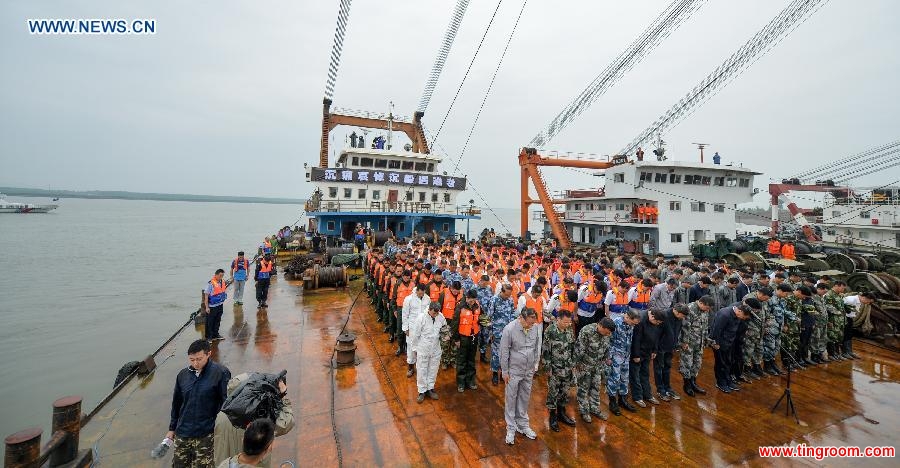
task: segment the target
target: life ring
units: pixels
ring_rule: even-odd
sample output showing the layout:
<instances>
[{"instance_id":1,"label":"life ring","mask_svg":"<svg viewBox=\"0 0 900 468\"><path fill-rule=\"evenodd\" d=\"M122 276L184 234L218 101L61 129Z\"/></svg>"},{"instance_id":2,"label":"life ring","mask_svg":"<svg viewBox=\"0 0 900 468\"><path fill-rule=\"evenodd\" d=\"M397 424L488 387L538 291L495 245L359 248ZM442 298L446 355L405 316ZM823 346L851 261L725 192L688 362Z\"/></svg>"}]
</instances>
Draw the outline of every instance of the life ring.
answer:
<instances>
[{"instance_id":1,"label":"life ring","mask_svg":"<svg viewBox=\"0 0 900 468\"><path fill-rule=\"evenodd\" d=\"M580 213L579 217L581 218L579 219L584 219L584 213L582 213L584 212Z\"/></svg>"},{"instance_id":2,"label":"life ring","mask_svg":"<svg viewBox=\"0 0 900 468\"><path fill-rule=\"evenodd\" d=\"M619 214L618 213L614 215L614 220L617 222L619 222L620 218Z\"/></svg>"}]
</instances>

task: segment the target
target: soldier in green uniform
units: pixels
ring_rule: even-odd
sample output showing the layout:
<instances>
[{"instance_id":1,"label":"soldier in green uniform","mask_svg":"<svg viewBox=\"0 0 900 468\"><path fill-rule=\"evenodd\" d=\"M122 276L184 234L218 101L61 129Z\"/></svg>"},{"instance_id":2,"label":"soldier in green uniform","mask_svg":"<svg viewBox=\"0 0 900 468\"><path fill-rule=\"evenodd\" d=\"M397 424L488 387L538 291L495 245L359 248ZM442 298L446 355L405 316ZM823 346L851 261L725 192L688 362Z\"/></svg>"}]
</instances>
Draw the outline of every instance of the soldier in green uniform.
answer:
<instances>
[{"instance_id":1,"label":"soldier in green uniform","mask_svg":"<svg viewBox=\"0 0 900 468\"><path fill-rule=\"evenodd\" d=\"M825 308L828 313L828 317L826 329L826 334L827 342L826 347L828 361L844 360L842 347L845 322L845 308L843 300L846 283L842 281L835 281L832 285L831 290L826 293L824 297Z\"/></svg>"},{"instance_id":2,"label":"soldier in green uniform","mask_svg":"<svg viewBox=\"0 0 900 468\"><path fill-rule=\"evenodd\" d=\"M549 411L549 426L552 431L559 432L559 421L571 426L575 426L575 420L566 414L565 407L568 402L568 395L570 387L574 384L574 347L575 339L572 327L572 312L564 310L558 312L556 321L550 324L545 331L542 347L542 361L548 376L548 390L546 404Z\"/></svg>"},{"instance_id":3,"label":"soldier in green uniform","mask_svg":"<svg viewBox=\"0 0 900 468\"><path fill-rule=\"evenodd\" d=\"M810 342L811 359L818 364L827 362L825 355L827 340L827 336L828 312L823 298L830 288L828 284L824 283L820 283L815 286L816 292L811 298L816 307L815 322L812 336Z\"/></svg>"},{"instance_id":4,"label":"soldier in green uniform","mask_svg":"<svg viewBox=\"0 0 900 468\"><path fill-rule=\"evenodd\" d=\"M782 328L782 341L783 349L781 357L782 365L790 370L799 370L803 362L799 357L799 348L801 328L801 317L800 313L802 296L799 290L793 288L793 292L786 297L785 296L784 321ZM784 285L790 287L789 283Z\"/></svg>"},{"instance_id":5,"label":"soldier in green uniform","mask_svg":"<svg viewBox=\"0 0 900 468\"><path fill-rule=\"evenodd\" d=\"M765 373L759 364L762 360L763 342L763 330L765 322L770 314L768 302L773 295L772 289L766 286L749 293L742 298L743 301L749 298L755 298L760 302L761 308L755 312L759 320L755 318L746 321L746 332L744 336L742 348L743 354L744 374L757 379L762 378Z\"/></svg>"},{"instance_id":6,"label":"soldier in green uniform","mask_svg":"<svg viewBox=\"0 0 900 468\"><path fill-rule=\"evenodd\" d=\"M784 371L778 367L775 361L775 357L779 350L782 340L782 331L785 320L786 300L791 294L793 290L788 284L779 284L774 291L774 295L769 301L769 313L764 323L763 349L764 371L774 376L781 375Z\"/></svg>"},{"instance_id":7,"label":"soldier in green uniform","mask_svg":"<svg viewBox=\"0 0 900 468\"><path fill-rule=\"evenodd\" d=\"M706 295L688 305L688 313L684 320L680 340L682 349L679 370L683 377L684 381L683 389L686 394L693 397L697 393L706 395L706 390L696 385L696 378L699 373L702 363L703 352L708 343L710 311L715 302L711 296Z\"/></svg>"},{"instance_id":8,"label":"soldier in green uniform","mask_svg":"<svg viewBox=\"0 0 900 468\"><path fill-rule=\"evenodd\" d=\"M616 326L610 317L605 317L598 323L588 325L581 329L575 345L575 372L577 380L577 397L579 413L582 419L589 424L592 420L591 415L596 416L603 420L607 420L609 416L601 411L600 393L602 386L602 377L606 374L610 359L609 355L610 337Z\"/></svg>"}]
</instances>

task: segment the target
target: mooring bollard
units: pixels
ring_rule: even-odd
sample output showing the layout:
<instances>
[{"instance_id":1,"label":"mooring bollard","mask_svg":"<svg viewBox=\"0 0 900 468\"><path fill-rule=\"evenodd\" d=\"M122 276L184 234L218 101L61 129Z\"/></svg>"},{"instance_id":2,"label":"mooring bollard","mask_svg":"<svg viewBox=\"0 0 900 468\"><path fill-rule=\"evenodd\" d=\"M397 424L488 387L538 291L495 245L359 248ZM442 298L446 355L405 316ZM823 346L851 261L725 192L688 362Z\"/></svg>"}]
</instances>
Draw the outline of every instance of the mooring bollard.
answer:
<instances>
[{"instance_id":1,"label":"mooring bollard","mask_svg":"<svg viewBox=\"0 0 900 468\"><path fill-rule=\"evenodd\" d=\"M40 428L29 428L11 435L5 438L5 447L4 468L17 468L34 467L40 456L40 446L42 431Z\"/></svg>"},{"instance_id":2,"label":"mooring bollard","mask_svg":"<svg viewBox=\"0 0 900 468\"><path fill-rule=\"evenodd\" d=\"M57 448L51 452L50 459L50 466L56 466L64 464L74 460L78 452L81 415L81 409L82 397L78 396L68 396L56 400L53 404L52 431L54 436L60 432L66 435Z\"/></svg>"},{"instance_id":3,"label":"mooring bollard","mask_svg":"<svg viewBox=\"0 0 900 468\"><path fill-rule=\"evenodd\" d=\"M338 366L351 366L356 364L355 352L357 348L355 341L356 337L355 334L346 331L337 338L338 343L335 348L337 353L336 361Z\"/></svg>"}]
</instances>

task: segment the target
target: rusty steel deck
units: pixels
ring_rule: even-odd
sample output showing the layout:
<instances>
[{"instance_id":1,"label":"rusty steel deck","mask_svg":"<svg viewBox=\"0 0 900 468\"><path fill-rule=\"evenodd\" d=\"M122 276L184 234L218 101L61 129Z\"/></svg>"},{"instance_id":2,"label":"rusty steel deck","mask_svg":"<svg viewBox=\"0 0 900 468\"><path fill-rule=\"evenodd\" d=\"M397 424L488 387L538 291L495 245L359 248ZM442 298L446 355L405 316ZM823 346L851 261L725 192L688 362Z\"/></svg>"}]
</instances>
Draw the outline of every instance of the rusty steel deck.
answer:
<instances>
[{"instance_id":1,"label":"rusty steel deck","mask_svg":"<svg viewBox=\"0 0 900 468\"><path fill-rule=\"evenodd\" d=\"M341 448L340 457L346 466L634 466L810 465L847 466L861 462L868 466L897 466L895 459L864 460L760 459L758 446L783 444L883 446L897 445L900 423L895 397L899 395L898 354L866 344L855 345L863 360L832 363L794 374L794 398L802 424L798 425L782 411L770 415L769 408L783 392L784 378L765 378L729 395L713 389L712 356L707 352L699 382L710 394L645 409L588 425L579 420L576 428L564 426L559 434L548 430L544 400L547 386L544 377L537 378L530 414L539 439L532 441L519 436L515 446L505 446L501 386L491 386L489 365L477 363L479 390L456 393L453 369L439 372L437 388L441 400L417 404L414 378L405 377L406 361L394 356L395 346L387 342L364 293L353 309L347 329L357 334L359 365L335 371L334 417ZM336 467L339 455L332 430L330 360L338 332L361 285L358 281L345 291L324 290L301 293L300 283L273 279L268 312L226 305L222 328L227 339L214 345L214 358L234 372L288 370L289 396L293 401L296 426L290 433L276 440L273 461L291 460L299 466ZM202 334L190 328L164 349L159 368L149 379L132 381L82 430L81 448L95 446L104 466L170 466L171 453L163 460L150 460L149 451L166 433L174 376L186 363L186 346ZM683 382L674 371L672 384L678 390Z\"/></svg>"}]
</instances>

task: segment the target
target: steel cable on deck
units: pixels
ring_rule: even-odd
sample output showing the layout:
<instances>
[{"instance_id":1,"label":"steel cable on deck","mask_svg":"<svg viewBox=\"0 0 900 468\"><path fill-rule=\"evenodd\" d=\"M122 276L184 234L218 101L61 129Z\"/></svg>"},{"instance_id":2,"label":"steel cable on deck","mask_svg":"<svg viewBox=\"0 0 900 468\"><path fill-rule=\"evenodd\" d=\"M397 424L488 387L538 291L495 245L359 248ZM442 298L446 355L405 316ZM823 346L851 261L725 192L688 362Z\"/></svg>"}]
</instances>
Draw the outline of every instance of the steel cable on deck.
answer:
<instances>
[{"instance_id":1,"label":"steel cable on deck","mask_svg":"<svg viewBox=\"0 0 900 468\"><path fill-rule=\"evenodd\" d=\"M666 7L642 33L623 51L577 96L550 122L546 128L533 137L528 146L541 148L586 110L623 76L675 30L704 4L706 0L675 0Z\"/></svg>"},{"instance_id":2,"label":"steel cable on deck","mask_svg":"<svg viewBox=\"0 0 900 468\"><path fill-rule=\"evenodd\" d=\"M343 467L342 451L342 447L339 433L337 429L335 411L336 381L335 370L337 367L336 357L338 341L336 339L330 360L329 370L331 383L330 408L330 415L333 437L335 442L338 462L338 467ZM359 292L353 300L348 310L346 318L338 334L339 337L344 333L351 317L353 308L364 291L362 287Z\"/></svg>"},{"instance_id":3,"label":"steel cable on deck","mask_svg":"<svg viewBox=\"0 0 900 468\"><path fill-rule=\"evenodd\" d=\"M455 38L462 20L465 14L469 0L457 0L457 3L446 31L444 37L423 92L418 106L417 111L424 113L428 106Z\"/></svg>"},{"instance_id":4,"label":"steel cable on deck","mask_svg":"<svg viewBox=\"0 0 900 468\"><path fill-rule=\"evenodd\" d=\"M794 0L772 20L752 37L718 67L691 90L680 100L637 136L630 143L620 150L618 154L629 154L653 136L657 136L666 130L675 126L698 109L721 89L726 86L774 47L828 2L828 0Z\"/></svg>"},{"instance_id":5,"label":"steel cable on deck","mask_svg":"<svg viewBox=\"0 0 900 468\"><path fill-rule=\"evenodd\" d=\"M486 37L492 25L503 0L499 0L486 27L482 37L470 61L465 73L447 110L432 141L432 145L435 145L440 134L451 112L454 105L458 98L462 88L482 47Z\"/></svg>"}]
</instances>

